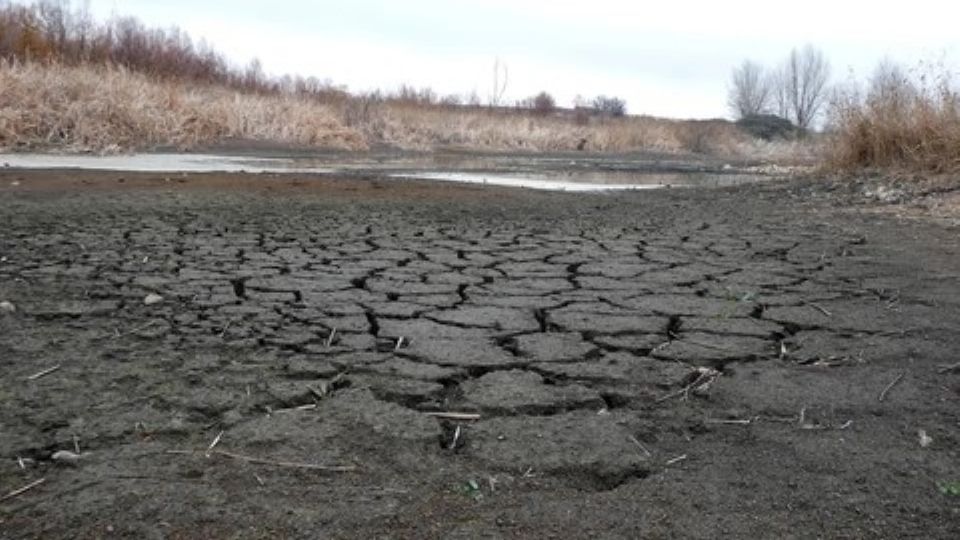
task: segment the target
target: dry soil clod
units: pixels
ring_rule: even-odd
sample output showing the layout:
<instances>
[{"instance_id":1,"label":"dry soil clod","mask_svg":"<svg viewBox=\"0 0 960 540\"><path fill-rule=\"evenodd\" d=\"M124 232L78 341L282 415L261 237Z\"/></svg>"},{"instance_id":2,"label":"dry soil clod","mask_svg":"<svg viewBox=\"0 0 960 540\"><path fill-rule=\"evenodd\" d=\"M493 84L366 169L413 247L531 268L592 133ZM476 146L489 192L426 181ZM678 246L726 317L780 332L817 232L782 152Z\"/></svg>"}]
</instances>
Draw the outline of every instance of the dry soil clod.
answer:
<instances>
[{"instance_id":1,"label":"dry soil clod","mask_svg":"<svg viewBox=\"0 0 960 540\"><path fill-rule=\"evenodd\" d=\"M950 365L941 366L938 370L939 374L951 373L956 372L960 372L960 362Z\"/></svg>"}]
</instances>

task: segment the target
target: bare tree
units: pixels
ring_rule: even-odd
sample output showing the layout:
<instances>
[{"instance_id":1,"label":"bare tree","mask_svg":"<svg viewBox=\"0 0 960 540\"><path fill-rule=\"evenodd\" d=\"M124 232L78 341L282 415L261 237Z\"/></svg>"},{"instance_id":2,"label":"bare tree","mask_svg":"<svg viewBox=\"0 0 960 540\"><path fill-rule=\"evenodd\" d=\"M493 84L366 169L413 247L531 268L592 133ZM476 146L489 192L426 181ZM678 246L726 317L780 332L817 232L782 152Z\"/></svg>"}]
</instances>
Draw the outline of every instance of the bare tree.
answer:
<instances>
[{"instance_id":1,"label":"bare tree","mask_svg":"<svg viewBox=\"0 0 960 540\"><path fill-rule=\"evenodd\" d=\"M894 110L902 110L908 100L915 98L917 91L907 74L901 66L888 58L884 58L876 67L869 81L868 95L877 105L882 104L890 107Z\"/></svg>"},{"instance_id":2,"label":"bare tree","mask_svg":"<svg viewBox=\"0 0 960 540\"><path fill-rule=\"evenodd\" d=\"M821 51L807 44L803 49L793 49L782 68L779 77L778 99L783 110L789 114L789 119L802 129L807 130L816 118L826 99L826 86L830 71L830 65Z\"/></svg>"},{"instance_id":3,"label":"bare tree","mask_svg":"<svg viewBox=\"0 0 960 540\"><path fill-rule=\"evenodd\" d=\"M552 95L545 91L541 92L533 96L520 100L516 101L516 107L521 110L527 110L539 115L545 116L551 114L556 108L556 102Z\"/></svg>"},{"instance_id":4,"label":"bare tree","mask_svg":"<svg viewBox=\"0 0 960 540\"><path fill-rule=\"evenodd\" d=\"M788 87L785 68L781 67L770 72L768 76L768 83L771 91L775 114L781 118L789 120L792 116L791 111L790 102L788 98Z\"/></svg>"},{"instance_id":5,"label":"bare tree","mask_svg":"<svg viewBox=\"0 0 960 540\"><path fill-rule=\"evenodd\" d=\"M733 70L731 85L728 91L728 104L732 113L738 118L744 118L761 114L767 111L771 96L771 79L766 75L763 66L747 59L738 67Z\"/></svg>"},{"instance_id":6,"label":"bare tree","mask_svg":"<svg viewBox=\"0 0 960 540\"><path fill-rule=\"evenodd\" d=\"M489 103L493 108L501 105L507 87L508 79L508 67L497 57L495 60L493 70L493 85Z\"/></svg>"},{"instance_id":7,"label":"bare tree","mask_svg":"<svg viewBox=\"0 0 960 540\"><path fill-rule=\"evenodd\" d=\"M621 117L625 115L627 110L625 100L614 96L609 96L601 95L591 100L590 104L593 109L602 115L614 117Z\"/></svg>"}]
</instances>

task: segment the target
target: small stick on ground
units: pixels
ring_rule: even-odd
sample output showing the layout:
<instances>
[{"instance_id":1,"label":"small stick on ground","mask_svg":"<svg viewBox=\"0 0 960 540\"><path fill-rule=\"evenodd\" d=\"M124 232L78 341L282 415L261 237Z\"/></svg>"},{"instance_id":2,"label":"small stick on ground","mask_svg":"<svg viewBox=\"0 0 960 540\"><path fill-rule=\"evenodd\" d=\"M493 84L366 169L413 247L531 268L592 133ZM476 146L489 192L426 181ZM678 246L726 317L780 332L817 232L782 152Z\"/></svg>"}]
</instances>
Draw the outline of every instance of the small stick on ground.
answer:
<instances>
[{"instance_id":1,"label":"small stick on ground","mask_svg":"<svg viewBox=\"0 0 960 540\"><path fill-rule=\"evenodd\" d=\"M460 425L457 425L455 430L451 441L448 448L450 450L455 450L461 436L462 431Z\"/></svg>"},{"instance_id":2,"label":"small stick on ground","mask_svg":"<svg viewBox=\"0 0 960 540\"><path fill-rule=\"evenodd\" d=\"M750 425L755 419L719 419L707 418L706 423L710 424L733 425Z\"/></svg>"},{"instance_id":3,"label":"small stick on ground","mask_svg":"<svg viewBox=\"0 0 960 540\"><path fill-rule=\"evenodd\" d=\"M698 373L697 378L692 382L679 390L672 392L657 399L654 403L660 403L675 397L680 396L688 397L690 391L703 387L708 387L714 380L720 376L720 372L707 368L702 368Z\"/></svg>"},{"instance_id":4,"label":"small stick on ground","mask_svg":"<svg viewBox=\"0 0 960 540\"><path fill-rule=\"evenodd\" d=\"M209 457L214 449L219 443L224 433L222 429L206 449L206 456Z\"/></svg>"},{"instance_id":5,"label":"small stick on ground","mask_svg":"<svg viewBox=\"0 0 960 540\"><path fill-rule=\"evenodd\" d=\"M58 365L45 369L27 377L26 376L26 380L33 381L55 372L61 368L62 366L58 364Z\"/></svg>"},{"instance_id":6,"label":"small stick on ground","mask_svg":"<svg viewBox=\"0 0 960 540\"><path fill-rule=\"evenodd\" d=\"M271 413L286 413L316 409L319 406L315 403L288 408L272 410Z\"/></svg>"},{"instance_id":7,"label":"small stick on ground","mask_svg":"<svg viewBox=\"0 0 960 540\"><path fill-rule=\"evenodd\" d=\"M907 372L902 372L882 390L878 397L878 402L883 402L885 399L888 392L897 384L903 379Z\"/></svg>"},{"instance_id":8,"label":"small stick on ground","mask_svg":"<svg viewBox=\"0 0 960 540\"><path fill-rule=\"evenodd\" d=\"M155 319L143 325L139 326L127 331L121 333L116 327L114 330L115 333L114 338L116 339L142 331L147 329L161 322L161 321Z\"/></svg>"},{"instance_id":9,"label":"small stick on ground","mask_svg":"<svg viewBox=\"0 0 960 540\"><path fill-rule=\"evenodd\" d=\"M357 470L357 466L347 465L330 466L270 459L252 457L222 450L212 450L210 454L255 464L268 465L287 468L291 468L329 472L352 472ZM166 454L191 455L196 454L196 451L168 450Z\"/></svg>"},{"instance_id":10,"label":"small stick on ground","mask_svg":"<svg viewBox=\"0 0 960 540\"><path fill-rule=\"evenodd\" d=\"M652 457L652 453L634 436L631 435L627 438L636 445L648 458Z\"/></svg>"},{"instance_id":11,"label":"small stick on ground","mask_svg":"<svg viewBox=\"0 0 960 540\"><path fill-rule=\"evenodd\" d=\"M236 319L230 319L224 326L222 330L219 334L219 338L224 338L231 325L232 325L235 320Z\"/></svg>"},{"instance_id":12,"label":"small stick on ground","mask_svg":"<svg viewBox=\"0 0 960 540\"><path fill-rule=\"evenodd\" d=\"M681 462L687 459L688 456L686 454L673 458L664 463L668 466Z\"/></svg>"},{"instance_id":13,"label":"small stick on ground","mask_svg":"<svg viewBox=\"0 0 960 540\"><path fill-rule=\"evenodd\" d=\"M425 415L440 419L465 421L476 421L481 419L481 415L474 413L450 412L439 412L427 412Z\"/></svg>"},{"instance_id":14,"label":"small stick on ground","mask_svg":"<svg viewBox=\"0 0 960 540\"><path fill-rule=\"evenodd\" d=\"M337 331L337 330L334 326L330 332L327 339L325 343L325 348L329 348L333 345L334 341Z\"/></svg>"},{"instance_id":15,"label":"small stick on ground","mask_svg":"<svg viewBox=\"0 0 960 540\"><path fill-rule=\"evenodd\" d=\"M807 303L807 305L815 309L823 314L828 317L832 317L832 313L821 305L814 303Z\"/></svg>"},{"instance_id":16,"label":"small stick on ground","mask_svg":"<svg viewBox=\"0 0 960 540\"><path fill-rule=\"evenodd\" d=\"M322 383L322 386L318 389L311 385L306 385L309 392L318 400L323 400L328 395L329 391L329 387L326 383Z\"/></svg>"},{"instance_id":17,"label":"small stick on ground","mask_svg":"<svg viewBox=\"0 0 960 540\"><path fill-rule=\"evenodd\" d=\"M20 488L14 490L1 497L0 498L0 503L16 497L44 483L46 478L41 478L27 485Z\"/></svg>"}]
</instances>

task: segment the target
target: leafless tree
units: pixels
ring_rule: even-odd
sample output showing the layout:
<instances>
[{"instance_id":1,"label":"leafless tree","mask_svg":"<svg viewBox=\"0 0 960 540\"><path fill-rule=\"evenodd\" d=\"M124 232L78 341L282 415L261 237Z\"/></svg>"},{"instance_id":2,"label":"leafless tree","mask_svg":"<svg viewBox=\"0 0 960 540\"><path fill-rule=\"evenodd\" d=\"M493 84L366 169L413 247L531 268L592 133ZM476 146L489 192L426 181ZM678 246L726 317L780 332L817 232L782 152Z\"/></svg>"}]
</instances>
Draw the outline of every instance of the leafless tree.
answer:
<instances>
[{"instance_id":1,"label":"leafless tree","mask_svg":"<svg viewBox=\"0 0 960 540\"><path fill-rule=\"evenodd\" d=\"M807 130L816 118L826 99L826 86L830 72L830 66L822 52L810 45L800 49L793 49L782 67L778 76L778 88L776 97L780 111L802 129Z\"/></svg>"},{"instance_id":2,"label":"leafless tree","mask_svg":"<svg viewBox=\"0 0 960 540\"><path fill-rule=\"evenodd\" d=\"M738 67L733 70L731 85L728 91L728 104L732 113L738 118L744 118L761 114L766 112L770 103L772 82L762 66L750 60L746 60Z\"/></svg>"},{"instance_id":3,"label":"leafless tree","mask_svg":"<svg viewBox=\"0 0 960 540\"><path fill-rule=\"evenodd\" d=\"M590 103L591 107L600 114L613 117L620 117L625 116L627 109L625 100L619 97L600 95L593 99Z\"/></svg>"},{"instance_id":4,"label":"leafless tree","mask_svg":"<svg viewBox=\"0 0 960 540\"><path fill-rule=\"evenodd\" d=\"M489 102L492 107L496 107L501 105L507 87L508 79L508 67L497 57L494 62L493 73L493 84Z\"/></svg>"},{"instance_id":5,"label":"leafless tree","mask_svg":"<svg viewBox=\"0 0 960 540\"><path fill-rule=\"evenodd\" d=\"M907 74L901 66L888 58L884 58L876 67L869 81L868 97L877 103L891 106L895 110L903 110L905 103L916 96L917 91Z\"/></svg>"}]
</instances>

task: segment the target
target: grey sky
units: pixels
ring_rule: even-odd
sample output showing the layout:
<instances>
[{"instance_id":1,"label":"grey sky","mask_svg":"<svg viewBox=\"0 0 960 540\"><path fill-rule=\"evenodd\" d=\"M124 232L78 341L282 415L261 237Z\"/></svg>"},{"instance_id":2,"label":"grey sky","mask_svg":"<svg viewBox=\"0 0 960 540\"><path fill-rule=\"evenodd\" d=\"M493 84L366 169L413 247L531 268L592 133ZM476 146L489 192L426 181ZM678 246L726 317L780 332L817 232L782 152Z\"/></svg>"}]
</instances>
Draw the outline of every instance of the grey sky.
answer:
<instances>
[{"instance_id":1,"label":"grey sky","mask_svg":"<svg viewBox=\"0 0 960 540\"><path fill-rule=\"evenodd\" d=\"M847 78L851 70L865 77L883 56L914 66L920 60L956 59L960 48L960 34L955 28L960 9L947 1L854 2L807 0L793 4L765 1L700 2L684 0L633 2L606 0L560 1L532 0L394 1L220 0L90 0L91 8L97 16L134 15L150 25L178 25L196 38L204 38L240 65L257 56L270 74L295 73L329 79L357 91L403 85L430 86L440 94L477 92L484 99L490 92L494 59L498 57L509 66L508 99L522 98L546 89L567 105L576 95L593 96L601 93L626 98L631 113L676 117L713 117L726 115L726 88L731 68L747 57L774 66L793 47L810 43L822 49L831 61L835 81Z\"/></svg>"}]
</instances>

